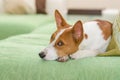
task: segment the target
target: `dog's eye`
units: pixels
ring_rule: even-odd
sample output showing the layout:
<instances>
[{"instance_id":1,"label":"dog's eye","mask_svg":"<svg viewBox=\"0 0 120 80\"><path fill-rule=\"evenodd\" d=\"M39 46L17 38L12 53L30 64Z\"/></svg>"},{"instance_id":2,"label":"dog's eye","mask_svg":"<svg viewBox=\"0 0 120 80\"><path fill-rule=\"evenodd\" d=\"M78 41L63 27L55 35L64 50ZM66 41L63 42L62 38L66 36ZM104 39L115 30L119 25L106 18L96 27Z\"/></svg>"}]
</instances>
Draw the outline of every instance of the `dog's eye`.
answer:
<instances>
[{"instance_id":1,"label":"dog's eye","mask_svg":"<svg viewBox=\"0 0 120 80\"><path fill-rule=\"evenodd\" d=\"M60 40L57 44L57 46L63 46L65 44L61 41Z\"/></svg>"}]
</instances>

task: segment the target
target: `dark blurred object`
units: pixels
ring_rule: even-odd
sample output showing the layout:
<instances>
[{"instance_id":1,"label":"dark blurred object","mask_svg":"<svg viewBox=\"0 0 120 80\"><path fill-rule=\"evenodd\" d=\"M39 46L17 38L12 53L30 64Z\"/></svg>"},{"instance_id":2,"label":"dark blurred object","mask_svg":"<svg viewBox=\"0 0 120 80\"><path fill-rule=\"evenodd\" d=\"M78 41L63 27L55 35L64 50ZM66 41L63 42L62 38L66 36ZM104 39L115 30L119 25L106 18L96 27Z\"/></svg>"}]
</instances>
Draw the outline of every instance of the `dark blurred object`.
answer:
<instances>
[{"instance_id":1,"label":"dark blurred object","mask_svg":"<svg viewBox=\"0 0 120 80\"><path fill-rule=\"evenodd\" d=\"M46 0L36 0L36 9L37 13L42 13L46 14L45 8L47 8L45 6Z\"/></svg>"},{"instance_id":2,"label":"dark blurred object","mask_svg":"<svg viewBox=\"0 0 120 80\"><path fill-rule=\"evenodd\" d=\"M69 9L68 12L68 14L76 14L81 15L79 14L90 15L101 15L102 14L102 10L98 9L89 9L91 10L87 9Z\"/></svg>"}]
</instances>

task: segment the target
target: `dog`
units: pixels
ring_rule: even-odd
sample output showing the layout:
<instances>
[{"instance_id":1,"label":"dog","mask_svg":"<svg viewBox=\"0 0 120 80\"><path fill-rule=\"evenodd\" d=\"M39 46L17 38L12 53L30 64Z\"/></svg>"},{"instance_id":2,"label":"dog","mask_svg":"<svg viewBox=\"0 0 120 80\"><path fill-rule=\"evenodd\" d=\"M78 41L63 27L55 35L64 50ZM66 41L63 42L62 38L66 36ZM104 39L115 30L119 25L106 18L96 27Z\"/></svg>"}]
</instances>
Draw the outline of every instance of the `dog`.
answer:
<instances>
[{"instance_id":1,"label":"dog","mask_svg":"<svg viewBox=\"0 0 120 80\"><path fill-rule=\"evenodd\" d=\"M77 59L89 57L93 57L99 54L101 54L106 51L106 49L111 39L112 33L112 23L109 22L104 20L96 20L83 23L80 20L76 22L73 26L68 24L62 16L58 10L56 10L55 13L55 17L57 28L57 29L52 35L50 40L50 44L44 49L39 53L40 58L44 59L45 60L56 60L61 62L65 62L66 61L70 58L73 59Z\"/></svg>"}]
</instances>

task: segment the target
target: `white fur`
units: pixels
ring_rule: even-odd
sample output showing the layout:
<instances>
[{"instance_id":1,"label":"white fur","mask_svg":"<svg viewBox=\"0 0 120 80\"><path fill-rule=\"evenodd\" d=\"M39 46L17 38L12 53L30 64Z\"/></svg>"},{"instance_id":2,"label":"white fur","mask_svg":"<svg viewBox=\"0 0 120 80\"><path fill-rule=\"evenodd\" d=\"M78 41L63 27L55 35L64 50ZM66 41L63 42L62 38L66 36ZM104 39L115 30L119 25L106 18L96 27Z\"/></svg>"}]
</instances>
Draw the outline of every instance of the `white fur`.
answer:
<instances>
[{"instance_id":1,"label":"white fur","mask_svg":"<svg viewBox=\"0 0 120 80\"><path fill-rule=\"evenodd\" d=\"M111 37L109 37L106 41L104 38L104 34L103 36L102 31L96 21L93 21L85 23L83 25L84 31L84 33L88 35L88 38L86 39L84 38L82 42L81 42L79 46L79 50L74 53L71 55L70 56L71 58L76 59L88 57L96 56L96 55L106 51L106 49L110 41ZM67 29L70 29L68 28L61 30L57 35L54 41L48 45L48 47L44 49L45 54L46 52L46 57L43 59L50 60L54 60L58 58L57 52L55 48L54 47L56 41L63 32ZM63 57L62 59L64 59Z\"/></svg>"},{"instance_id":2,"label":"white fur","mask_svg":"<svg viewBox=\"0 0 120 80\"><path fill-rule=\"evenodd\" d=\"M84 24L83 23L84 33L88 35L88 39L84 39L80 45L79 47L85 49L90 50L88 49L93 50L99 50L100 52L104 52L106 50L107 45L106 45L109 41L110 39L107 40L107 42L104 38L103 39L104 35L102 35L102 31L98 25L96 21L90 21L92 22L88 22ZM105 45L106 47L104 47Z\"/></svg>"},{"instance_id":3,"label":"white fur","mask_svg":"<svg viewBox=\"0 0 120 80\"><path fill-rule=\"evenodd\" d=\"M96 55L106 51L106 49L110 41L111 37L109 37L106 41L103 37L105 36L102 35L102 31L98 25L96 21L90 21L92 22L88 22L84 24L83 23L84 33L86 33L88 36L88 38L83 40L81 44L79 46L79 50L72 55L69 55L73 58L76 59L83 58L87 57L96 56Z\"/></svg>"},{"instance_id":4,"label":"white fur","mask_svg":"<svg viewBox=\"0 0 120 80\"><path fill-rule=\"evenodd\" d=\"M71 55L69 56L73 59L78 59L87 57L91 57L96 56L99 52L96 50L78 50L78 51Z\"/></svg>"},{"instance_id":5,"label":"white fur","mask_svg":"<svg viewBox=\"0 0 120 80\"><path fill-rule=\"evenodd\" d=\"M47 48L44 49L44 51L46 55L44 59L49 60L54 60L58 58L57 52L54 47L56 41L59 37L65 30L64 28L63 30L62 30L56 35L55 40L50 43Z\"/></svg>"}]
</instances>

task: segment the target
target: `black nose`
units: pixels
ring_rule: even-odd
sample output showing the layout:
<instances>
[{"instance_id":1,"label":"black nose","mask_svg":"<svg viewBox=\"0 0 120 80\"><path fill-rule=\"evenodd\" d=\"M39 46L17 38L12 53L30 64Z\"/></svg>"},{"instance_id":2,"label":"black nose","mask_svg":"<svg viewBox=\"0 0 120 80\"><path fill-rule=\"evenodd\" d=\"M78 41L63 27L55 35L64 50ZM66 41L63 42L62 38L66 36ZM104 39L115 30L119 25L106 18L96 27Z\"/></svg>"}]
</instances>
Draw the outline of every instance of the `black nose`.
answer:
<instances>
[{"instance_id":1,"label":"black nose","mask_svg":"<svg viewBox=\"0 0 120 80\"><path fill-rule=\"evenodd\" d=\"M42 59L43 58L46 56L44 52L40 52L39 55Z\"/></svg>"}]
</instances>

